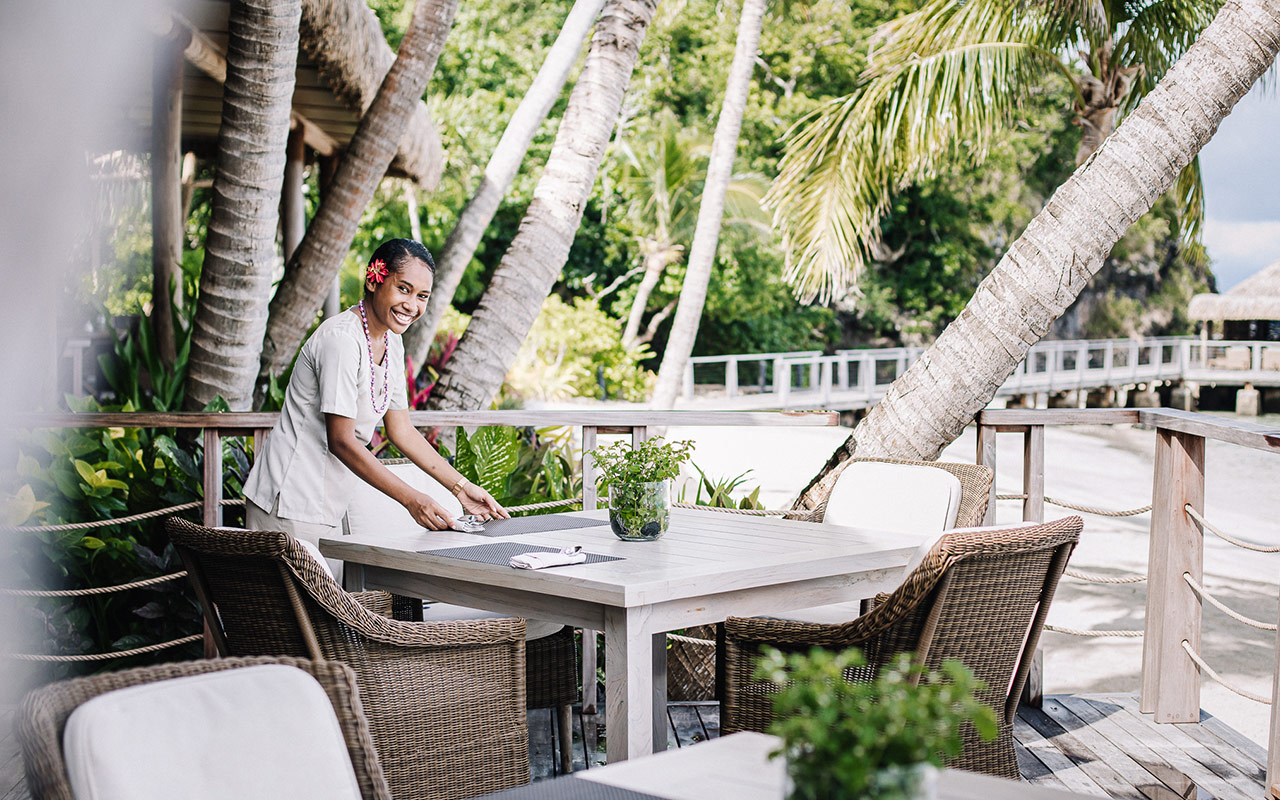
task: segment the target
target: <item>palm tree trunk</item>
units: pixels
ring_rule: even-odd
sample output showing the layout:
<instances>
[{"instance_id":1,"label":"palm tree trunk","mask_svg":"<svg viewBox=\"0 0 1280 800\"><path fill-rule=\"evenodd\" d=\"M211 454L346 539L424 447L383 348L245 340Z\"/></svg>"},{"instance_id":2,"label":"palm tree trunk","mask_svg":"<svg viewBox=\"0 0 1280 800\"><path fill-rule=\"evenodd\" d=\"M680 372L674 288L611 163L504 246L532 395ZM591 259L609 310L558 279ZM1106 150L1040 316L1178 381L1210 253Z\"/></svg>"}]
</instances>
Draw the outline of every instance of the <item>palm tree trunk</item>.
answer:
<instances>
[{"instance_id":1,"label":"palm tree trunk","mask_svg":"<svg viewBox=\"0 0 1280 800\"><path fill-rule=\"evenodd\" d=\"M1272 63L1280 46L1280 5L1273 0L1228 1L1208 28L1140 105L1054 195L979 287L962 313L912 367L890 386L889 391L804 491L796 506L811 509L830 492L838 464L853 454L933 460L961 432L1096 273L1115 244L1133 222L1146 213L1214 134L1219 124Z\"/></svg>"},{"instance_id":2,"label":"palm tree trunk","mask_svg":"<svg viewBox=\"0 0 1280 800\"><path fill-rule=\"evenodd\" d=\"M483 235L511 184L535 135L558 98L583 43L604 4L604 0L576 0L532 83L510 120L486 167L480 183L464 208L437 258L434 285L424 316L408 329L404 337L406 356L417 369L421 369L440 322Z\"/></svg>"},{"instance_id":3,"label":"palm tree trunk","mask_svg":"<svg viewBox=\"0 0 1280 800\"><path fill-rule=\"evenodd\" d=\"M321 308L351 244L361 216L398 149L410 117L420 101L450 29L458 0L418 0L400 50L339 164L331 184L300 245L290 259L271 305L265 338L261 342L261 377L283 374Z\"/></svg>"},{"instance_id":4,"label":"palm tree trunk","mask_svg":"<svg viewBox=\"0 0 1280 800\"><path fill-rule=\"evenodd\" d=\"M218 163L189 362L185 403L188 409L200 409L220 394L233 411L250 409L276 256L275 240L298 49L301 0L231 0L228 24L227 71L217 148Z\"/></svg>"},{"instance_id":5,"label":"palm tree trunk","mask_svg":"<svg viewBox=\"0 0 1280 800\"><path fill-rule=\"evenodd\" d=\"M653 248L645 257L645 270L638 286L636 296L633 300L622 336L623 347L630 348L637 344L642 318L649 299L660 279L667 263L670 247L660 243L650 242Z\"/></svg>"},{"instance_id":6,"label":"palm tree trunk","mask_svg":"<svg viewBox=\"0 0 1280 800\"><path fill-rule=\"evenodd\" d=\"M710 161L685 277L654 394L653 406L657 408L673 408L685 367L692 353L704 306L723 218L726 194L731 180L738 141L761 31L766 0L744 0L737 35L737 41L721 112L714 137Z\"/></svg>"},{"instance_id":7,"label":"palm tree trunk","mask_svg":"<svg viewBox=\"0 0 1280 800\"><path fill-rule=\"evenodd\" d=\"M552 150L520 228L501 261L466 332L431 396L430 408L476 410L487 406L496 394L568 256L607 145L618 116L643 37L656 6L656 0L609 0L601 15L582 71L571 95Z\"/></svg>"}]
</instances>

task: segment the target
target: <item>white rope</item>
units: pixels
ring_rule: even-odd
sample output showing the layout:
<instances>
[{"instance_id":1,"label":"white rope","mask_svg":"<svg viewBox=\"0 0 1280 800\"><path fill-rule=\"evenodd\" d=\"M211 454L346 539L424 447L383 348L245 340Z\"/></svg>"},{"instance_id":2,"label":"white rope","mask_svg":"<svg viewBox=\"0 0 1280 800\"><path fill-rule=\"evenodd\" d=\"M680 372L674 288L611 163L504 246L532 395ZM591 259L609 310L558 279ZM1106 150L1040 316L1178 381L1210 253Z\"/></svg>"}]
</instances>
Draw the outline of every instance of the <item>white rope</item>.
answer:
<instances>
[{"instance_id":1,"label":"white rope","mask_svg":"<svg viewBox=\"0 0 1280 800\"><path fill-rule=\"evenodd\" d=\"M813 517L816 509L775 510L759 509L743 509L723 507L716 507L686 503L672 503L672 507L687 509L706 510L734 514L756 516L781 516L805 519Z\"/></svg>"},{"instance_id":2,"label":"white rope","mask_svg":"<svg viewBox=\"0 0 1280 800\"><path fill-rule=\"evenodd\" d=\"M1076 570L1067 569L1063 572L1070 577L1089 582L1101 584L1124 584L1145 582L1148 578L1143 575L1137 575L1118 577L1112 577L1090 573L1081 572Z\"/></svg>"},{"instance_id":3,"label":"white rope","mask_svg":"<svg viewBox=\"0 0 1280 800\"><path fill-rule=\"evenodd\" d=\"M1183 649L1202 672L1227 689L1241 696L1259 703L1269 705L1273 703L1271 699L1252 693L1229 684L1200 657L1190 646L1188 641L1184 639L1181 643Z\"/></svg>"},{"instance_id":4,"label":"white rope","mask_svg":"<svg viewBox=\"0 0 1280 800\"><path fill-rule=\"evenodd\" d=\"M566 506L576 504L582 502L582 496L561 500L556 500L519 506L506 507L508 512L521 512Z\"/></svg>"},{"instance_id":5,"label":"white rope","mask_svg":"<svg viewBox=\"0 0 1280 800\"><path fill-rule=\"evenodd\" d=\"M10 533L17 532L56 532L114 526L126 524L167 515L200 507L204 504L202 500L119 518L40 526L0 526L0 532ZM219 505L242 505L246 501L242 499L221 499Z\"/></svg>"},{"instance_id":6,"label":"white rope","mask_svg":"<svg viewBox=\"0 0 1280 800\"><path fill-rule=\"evenodd\" d=\"M72 597L98 595L140 588L186 577L188 573L183 571L119 585L72 590L34 590L0 589L0 595L23 597Z\"/></svg>"},{"instance_id":7,"label":"white rope","mask_svg":"<svg viewBox=\"0 0 1280 800\"><path fill-rule=\"evenodd\" d=\"M1135 516L1152 511L1152 506L1148 505L1137 508L1118 511L1114 511L1102 508L1071 503L1047 496L1043 499L1047 503L1072 510L1101 516L1116 517L1122 517ZM1025 500L1029 496L1023 492L1022 494L996 494L996 500Z\"/></svg>"},{"instance_id":8,"label":"white rope","mask_svg":"<svg viewBox=\"0 0 1280 800\"><path fill-rule=\"evenodd\" d=\"M1183 578L1196 594L1230 617L1242 623L1258 629L1275 632L1278 625L1261 622L1244 616L1226 606L1214 597L1188 573L1184 571Z\"/></svg>"},{"instance_id":9,"label":"white rope","mask_svg":"<svg viewBox=\"0 0 1280 800\"><path fill-rule=\"evenodd\" d=\"M1045 629L1051 631L1064 634L1085 637L1106 637L1139 638L1143 636L1143 631L1137 631L1115 630L1110 631L1104 630L1085 630L1061 627L1046 624Z\"/></svg>"},{"instance_id":10,"label":"white rope","mask_svg":"<svg viewBox=\"0 0 1280 800\"><path fill-rule=\"evenodd\" d=\"M154 652L185 644L198 641L204 637L200 634L195 634L168 642L150 645L129 650L105 653L73 655L13 654L4 654L3 658L20 661L39 662L84 662L117 659Z\"/></svg>"},{"instance_id":11,"label":"white rope","mask_svg":"<svg viewBox=\"0 0 1280 800\"><path fill-rule=\"evenodd\" d=\"M1256 552L1267 553L1273 553L1280 552L1280 546L1265 546L1252 543L1232 537L1207 521L1190 503L1184 505L1185 512L1201 524L1203 528L1207 529L1225 541L1238 547Z\"/></svg>"}]
</instances>

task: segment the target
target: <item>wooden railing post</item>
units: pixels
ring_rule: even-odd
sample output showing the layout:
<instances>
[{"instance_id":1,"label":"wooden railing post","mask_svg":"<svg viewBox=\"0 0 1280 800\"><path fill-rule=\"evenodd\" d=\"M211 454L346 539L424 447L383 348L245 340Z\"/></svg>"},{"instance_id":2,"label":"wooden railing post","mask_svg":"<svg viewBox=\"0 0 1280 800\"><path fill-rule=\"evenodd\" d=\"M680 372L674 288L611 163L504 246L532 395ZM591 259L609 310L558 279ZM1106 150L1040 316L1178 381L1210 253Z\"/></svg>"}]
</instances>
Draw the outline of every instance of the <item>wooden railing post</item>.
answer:
<instances>
[{"instance_id":1,"label":"wooden railing post","mask_svg":"<svg viewBox=\"0 0 1280 800\"><path fill-rule=\"evenodd\" d=\"M222 525L222 508L221 503L223 484L222 485L223 463L221 444L221 431L217 428L204 428L203 433L203 494L202 521L205 526L217 527Z\"/></svg>"},{"instance_id":2,"label":"wooden railing post","mask_svg":"<svg viewBox=\"0 0 1280 800\"><path fill-rule=\"evenodd\" d=\"M779 407L785 408L789 397L791 380L791 366L785 359L779 358L774 360L773 393L777 396Z\"/></svg>"},{"instance_id":3,"label":"wooden railing post","mask_svg":"<svg viewBox=\"0 0 1280 800\"><path fill-rule=\"evenodd\" d=\"M1182 577L1187 573L1198 582L1202 581L1203 555L1203 532L1186 511L1187 505L1203 513L1205 439L1201 436L1157 428L1148 572L1148 587L1141 681L1140 710L1154 713L1156 723L1198 722L1200 710L1200 686L1197 666L1182 648L1184 640L1197 654L1200 649L1201 601Z\"/></svg>"},{"instance_id":4,"label":"wooden railing post","mask_svg":"<svg viewBox=\"0 0 1280 800\"><path fill-rule=\"evenodd\" d=\"M683 374L682 389L682 397L686 399L692 399L695 393L694 372L694 366L692 362L686 362Z\"/></svg>"},{"instance_id":5,"label":"wooden railing post","mask_svg":"<svg viewBox=\"0 0 1280 800\"><path fill-rule=\"evenodd\" d=\"M725 368L726 372L725 379L726 396L729 398L737 397L739 388L738 383L738 358L731 357L727 360Z\"/></svg>"},{"instance_id":6,"label":"wooden railing post","mask_svg":"<svg viewBox=\"0 0 1280 800\"><path fill-rule=\"evenodd\" d=\"M1025 496L1023 500L1023 521L1044 522L1044 425L1028 425L1024 431L1023 492Z\"/></svg>"},{"instance_id":7,"label":"wooden railing post","mask_svg":"<svg viewBox=\"0 0 1280 800\"><path fill-rule=\"evenodd\" d=\"M976 463L989 467L995 472L996 467L996 428L979 422L977 430L977 446ZM989 501L983 523L985 525L994 525L996 521L996 482L993 478L990 490Z\"/></svg>"}]
</instances>

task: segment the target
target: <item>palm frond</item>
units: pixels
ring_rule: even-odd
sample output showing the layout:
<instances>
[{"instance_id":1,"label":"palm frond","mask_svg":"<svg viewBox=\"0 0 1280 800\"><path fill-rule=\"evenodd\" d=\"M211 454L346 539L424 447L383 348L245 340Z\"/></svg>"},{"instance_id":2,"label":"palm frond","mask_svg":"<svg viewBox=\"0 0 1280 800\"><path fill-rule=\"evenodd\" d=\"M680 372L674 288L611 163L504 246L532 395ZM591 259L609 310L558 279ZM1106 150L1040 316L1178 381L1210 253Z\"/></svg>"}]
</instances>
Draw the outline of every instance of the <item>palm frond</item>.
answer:
<instances>
[{"instance_id":1,"label":"palm frond","mask_svg":"<svg viewBox=\"0 0 1280 800\"><path fill-rule=\"evenodd\" d=\"M1199 242L1204 216L1204 198L1199 159L1197 155L1180 173L1173 188L1178 217L1180 240L1183 245Z\"/></svg>"},{"instance_id":2,"label":"palm frond","mask_svg":"<svg viewBox=\"0 0 1280 800\"><path fill-rule=\"evenodd\" d=\"M854 290L878 231L879 220L894 192L910 183L934 175L942 165L964 159L981 164L994 134L1007 123L1027 87L1037 85L1047 71L1067 71L1043 37L1044 15L1024 12L1006 2L964 3L939 0L886 25L866 73L867 82L859 93L832 101L801 121L787 134L787 148L776 180L767 197L788 254L788 278L801 301L826 301Z\"/></svg>"},{"instance_id":3,"label":"palm frond","mask_svg":"<svg viewBox=\"0 0 1280 800\"><path fill-rule=\"evenodd\" d=\"M1133 109L1144 96L1154 89L1157 82L1193 43L1212 20L1222 4L1221 0L1149 0L1128 5L1133 16L1118 39L1113 54L1113 62L1120 66L1142 65L1144 71L1138 77L1124 103L1123 114Z\"/></svg>"}]
</instances>

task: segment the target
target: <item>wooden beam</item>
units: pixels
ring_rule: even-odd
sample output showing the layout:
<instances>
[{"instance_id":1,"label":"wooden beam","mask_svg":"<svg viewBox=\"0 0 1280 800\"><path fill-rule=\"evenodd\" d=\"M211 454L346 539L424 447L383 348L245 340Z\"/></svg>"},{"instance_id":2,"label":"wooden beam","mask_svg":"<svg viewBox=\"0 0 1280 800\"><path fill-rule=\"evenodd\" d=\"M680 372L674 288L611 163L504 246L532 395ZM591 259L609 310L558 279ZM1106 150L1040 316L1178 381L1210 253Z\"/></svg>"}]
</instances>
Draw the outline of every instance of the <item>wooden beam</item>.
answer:
<instances>
[{"instance_id":1,"label":"wooden beam","mask_svg":"<svg viewBox=\"0 0 1280 800\"><path fill-rule=\"evenodd\" d=\"M225 50L184 17L175 11L157 15L151 26L153 32L160 37L176 39L182 46L185 59L202 72L220 85L225 84L227 66ZM332 155L339 150L339 142L314 123L293 109L290 117L304 130L306 144L321 155Z\"/></svg>"},{"instance_id":2,"label":"wooden beam","mask_svg":"<svg viewBox=\"0 0 1280 800\"><path fill-rule=\"evenodd\" d=\"M162 362L172 365L176 359L176 313L182 303L181 257L183 241L182 159L181 134L183 107L182 79L184 55L180 43L173 38L155 39L152 69L151 170L153 269L151 321L142 324L152 324Z\"/></svg>"},{"instance_id":3,"label":"wooden beam","mask_svg":"<svg viewBox=\"0 0 1280 800\"><path fill-rule=\"evenodd\" d=\"M301 124L292 124L289 134L286 149L286 161L283 182L281 204L281 222L284 258L287 263L303 237L306 226L306 214L304 193L305 151L305 135Z\"/></svg>"}]
</instances>

